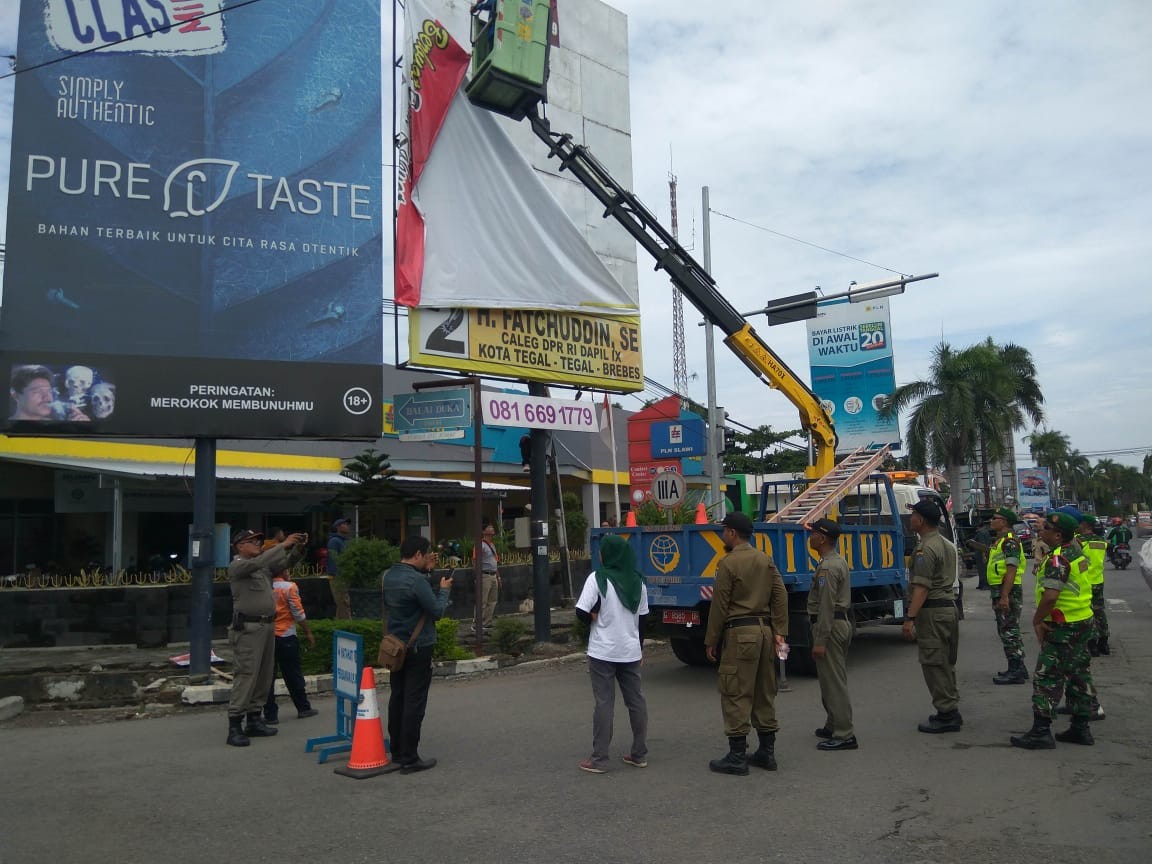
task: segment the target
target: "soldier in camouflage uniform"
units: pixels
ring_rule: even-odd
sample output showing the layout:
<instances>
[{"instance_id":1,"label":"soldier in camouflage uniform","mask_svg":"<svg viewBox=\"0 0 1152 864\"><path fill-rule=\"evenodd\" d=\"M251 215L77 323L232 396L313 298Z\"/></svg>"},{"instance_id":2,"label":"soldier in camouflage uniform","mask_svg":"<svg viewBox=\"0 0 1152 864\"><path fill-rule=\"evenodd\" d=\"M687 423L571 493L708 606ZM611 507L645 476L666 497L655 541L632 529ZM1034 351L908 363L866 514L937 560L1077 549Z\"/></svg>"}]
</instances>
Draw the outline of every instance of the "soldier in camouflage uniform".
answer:
<instances>
[{"instance_id":1,"label":"soldier in camouflage uniform","mask_svg":"<svg viewBox=\"0 0 1152 864\"><path fill-rule=\"evenodd\" d=\"M1081 515L1078 539L1091 564L1089 579L1092 593L1091 607L1093 612L1093 634L1088 646L1092 656L1110 655L1109 631L1104 594L1104 566L1108 553L1107 541L1095 533L1095 517Z\"/></svg>"},{"instance_id":2,"label":"soldier in camouflage uniform","mask_svg":"<svg viewBox=\"0 0 1152 864\"><path fill-rule=\"evenodd\" d=\"M1047 515L1040 536L1052 549L1039 570L1036 592L1036 609L1032 623L1041 646L1033 682L1033 726L1026 734L1009 739L1013 746L1025 749L1054 749L1056 741L1086 745L1094 744L1089 724L1092 683L1090 668L1091 657L1087 645L1092 630L1091 591L1088 579L1089 563L1075 537L1078 521L1068 513L1052 512ZM1050 725L1066 688L1073 721L1068 730L1053 736Z\"/></svg>"},{"instance_id":3,"label":"soldier in camouflage uniform","mask_svg":"<svg viewBox=\"0 0 1152 864\"><path fill-rule=\"evenodd\" d=\"M1024 661L1024 651L1019 622L1022 605L1022 575L1025 568L1024 552L1020 542L1010 531L1017 520L1017 513L1006 507L1000 507L991 518L991 528L997 535L988 552L987 579L991 594L997 630L1009 667L992 678L994 683L1000 685L1024 684L1029 676Z\"/></svg>"}]
</instances>

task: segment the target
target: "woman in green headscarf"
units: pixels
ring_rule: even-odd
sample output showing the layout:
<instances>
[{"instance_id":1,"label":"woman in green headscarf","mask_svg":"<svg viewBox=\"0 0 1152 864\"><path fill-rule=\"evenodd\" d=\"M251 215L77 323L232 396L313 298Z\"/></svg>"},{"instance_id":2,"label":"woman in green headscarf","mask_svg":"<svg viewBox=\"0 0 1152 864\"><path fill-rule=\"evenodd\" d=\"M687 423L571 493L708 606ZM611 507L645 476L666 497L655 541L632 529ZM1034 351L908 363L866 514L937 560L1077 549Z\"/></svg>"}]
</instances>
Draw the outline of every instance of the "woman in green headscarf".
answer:
<instances>
[{"instance_id":1,"label":"woman in green headscarf","mask_svg":"<svg viewBox=\"0 0 1152 864\"><path fill-rule=\"evenodd\" d=\"M590 626L588 645L589 671L595 702L593 717L593 748L591 757L580 763L580 769L592 773L605 773L609 760L609 747L612 739L615 687L618 682L629 716L633 737L631 749L622 759L627 765L639 768L647 767L647 709L641 685L642 643L640 633L640 616L648 613L647 594L643 578L636 566L635 554L629 542L619 535L607 534L600 538L600 565L587 579L576 605L576 615Z\"/></svg>"}]
</instances>

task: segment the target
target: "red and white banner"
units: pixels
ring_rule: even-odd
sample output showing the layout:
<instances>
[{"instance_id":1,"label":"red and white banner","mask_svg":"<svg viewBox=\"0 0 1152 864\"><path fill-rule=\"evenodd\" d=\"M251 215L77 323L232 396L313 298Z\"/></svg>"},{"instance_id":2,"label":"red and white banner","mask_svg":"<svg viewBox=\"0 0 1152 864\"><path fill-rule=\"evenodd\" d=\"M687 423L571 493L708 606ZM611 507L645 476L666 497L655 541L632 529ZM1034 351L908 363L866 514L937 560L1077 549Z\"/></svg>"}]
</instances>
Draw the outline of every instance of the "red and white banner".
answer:
<instances>
[{"instance_id":1,"label":"red and white banner","mask_svg":"<svg viewBox=\"0 0 1152 864\"><path fill-rule=\"evenodd\" d=\"M407 40L404 70L408 104L406 136L398 160L401 176L395 261L395 300L400 305L433 308L537 309L575 311L600 315L636 315L639 300L619 284L551 193L493 113L472 105L461 86L470 57L420 0L409 0L407 7Z\"/></svg>"},{"instance_id":2,"label":"red and white banner","mask_svg":"<svg viewBox=\"0 0 1152 864\"><path fill-rule=\"evenodd\" d=\"M423 217L414 200L413 195L454 97L466 73L470 60L469 54L453 39L446 28L430 14L419 0L409 0L406 6L405 92L407 99L405 131L399 152L399 191L395 261L395 298L397 303L408 306L419 305L425 253L425 226Z\"/></svg>"}]
</instances>

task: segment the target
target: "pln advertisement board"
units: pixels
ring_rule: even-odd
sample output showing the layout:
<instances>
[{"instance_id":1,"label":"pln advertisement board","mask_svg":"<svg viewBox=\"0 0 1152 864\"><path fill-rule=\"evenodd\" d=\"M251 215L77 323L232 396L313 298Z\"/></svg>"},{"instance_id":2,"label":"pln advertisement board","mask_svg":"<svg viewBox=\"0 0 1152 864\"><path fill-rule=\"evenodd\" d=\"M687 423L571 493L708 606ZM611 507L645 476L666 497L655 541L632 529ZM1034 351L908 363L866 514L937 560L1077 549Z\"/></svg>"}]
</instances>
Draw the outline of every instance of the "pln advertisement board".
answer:
<instances>
[{"instance_id":1,"label":"pln advertisement board","mask_svg":"<svg viewBox=\"0 0 1152 864\"><path fill-rule=\"evenodd\" d=\"M383 215L379 5L330 0L268 0L245 4L174 0L23 0L20 7L0 362L11 395L0 429L8 433L160 436L376 438L381 432Z\"/></svg>"},{"instance_id":2,"label":"pln advertisement board","mask_svg":"<svg viewBox=\"0 0 1152 864\"><path fill-rule=\"evenodd\" d=\"M882 419L879 413L884 401L895 389L890 316L887 300L851 304L844 298L819 302L817 317L807 322L807 329L812 388L833 420L837 437L837 453L847 453L864 446L901 445L898 418Z\"/></svg>"},{"instance_id":3,"label":"pln advertisement board","mask_svg":"<svg viewBox=\"0 0 1152 864\"><path fill-rule=\"evenodd\" d=\"M1017 475L1019 494L1019 506L1021 510L1047 511L1051 506L1050 474L1048 468L1023 468L1017 470Z\"/></svg>"},{"instance_id":4,"label":"pln advertisement board","mask_svg":"<svg viewBox=\"0 0 1152 864\"><path fill-rule=\"evenodd\" d=\"M558 310L461 308L455 309L410 308L409 313L409 351L412 364L547 383L569 384L618 392L632 392L644 389L639 316L611 318Z\"/></svg>"}]
</instances>

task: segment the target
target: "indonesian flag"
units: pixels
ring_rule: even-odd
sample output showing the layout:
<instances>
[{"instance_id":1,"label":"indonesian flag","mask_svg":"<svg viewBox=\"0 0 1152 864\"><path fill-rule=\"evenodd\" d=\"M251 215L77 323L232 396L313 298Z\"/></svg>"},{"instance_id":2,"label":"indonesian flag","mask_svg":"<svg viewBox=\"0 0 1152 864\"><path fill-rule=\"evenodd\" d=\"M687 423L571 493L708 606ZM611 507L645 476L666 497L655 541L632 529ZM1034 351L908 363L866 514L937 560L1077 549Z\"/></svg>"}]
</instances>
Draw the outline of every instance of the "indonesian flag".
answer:
<instances>
[{"instance_id":1,"label":"indonesian flag","mask_svg":"<svg viewBox=\"0 0 1152 864\"><path fill-rule=\"evenodd\" d=\"M407 98L407 120L398 160L400 174L395 261L395 301L409 307L567 310L607 316L638 314L639 294L620 285L511 139L500 118L468 101L463 83L470 56L419 0L406 3L406 49L404 70ZM608 229L596 218L593 234L609 251Z\"/></svg>"}]
</instances>

